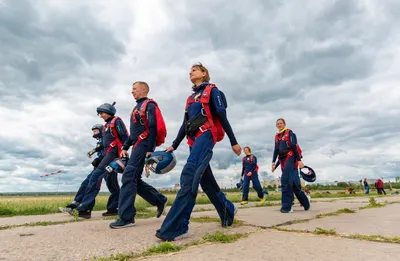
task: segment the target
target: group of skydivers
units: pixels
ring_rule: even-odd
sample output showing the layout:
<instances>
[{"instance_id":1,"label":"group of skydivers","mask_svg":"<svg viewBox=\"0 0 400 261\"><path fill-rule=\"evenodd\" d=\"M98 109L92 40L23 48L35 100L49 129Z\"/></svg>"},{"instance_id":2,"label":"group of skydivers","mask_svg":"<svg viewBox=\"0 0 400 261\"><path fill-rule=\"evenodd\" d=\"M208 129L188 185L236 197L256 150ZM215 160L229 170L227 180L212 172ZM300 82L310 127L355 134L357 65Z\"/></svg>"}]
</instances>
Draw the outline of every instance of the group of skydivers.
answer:
<instances>
[{"instance_id":1,"label":"group of skydivers","mask_svg":"<svg viewBox=\"0 0 400 261\"><path fill-rule=\"evenodd\" d=\"M88 152L89 158L97 152L97 157L92 163L94 169L82 183L72 203L59 210L84 218L90 218L103 178L111 194L107 203L107 210L102 216L111 216L118 215L118 220L109 224L110 228L125 228L135 225L136 210L134 204L137 194L152 205L157 207L157 219L163 214L169 199L141 179L144 170L147 175L152 171L158 174L168 173L177 164L173 151L177 149L186 136L190 152L180 176L180 188L172 205L161 226L156 232L155 236L164 241L173 241L187 237L189 221L196 199L199 185L217 210L223 227L232 225L238 208L226 198L216 181L209 164L212 157L215 144L223 139L227 134L234 153L239 156L242 150L236 139L226 114L227 102L224 93L211 83L208 70L201 64L196 64L191 67L189 75L192 83L192 93L187 98L183 122L175 139L165 151L155 151L156 147L164 143L166 135L165 123L157 103L148 97L149 87L146 82L135 82L132 86L132 94L137 103L130 116L130 131L128 132L122 119L116 116L115 102L111 104L105 103L97 108L97 113L105 122L104 126L100 124L92 126L93 136L98 140L96 148ZM299 185L299 170L305 167L301 159L301 150L297 143L296 136L286 125L284 119L278 119L276 123L278 130L275 139L275 148L273 156L272 172L281 164L282 202L281 213L292 212L293 192L306 211L311 207L309 201ZM249 184L251 180L259 198L264 202L268 192L263 190L258 178L257 158L251 153L250 147L245 147L241 179L243 183L242 205L248 202ZM305 180L311 182L315 180L315 173L311 170L307 173L300 173ZM118 173L122 173L122 187L118 183ZM129 156L128 150L133 147Z\"/></svg>"}]
</instances>

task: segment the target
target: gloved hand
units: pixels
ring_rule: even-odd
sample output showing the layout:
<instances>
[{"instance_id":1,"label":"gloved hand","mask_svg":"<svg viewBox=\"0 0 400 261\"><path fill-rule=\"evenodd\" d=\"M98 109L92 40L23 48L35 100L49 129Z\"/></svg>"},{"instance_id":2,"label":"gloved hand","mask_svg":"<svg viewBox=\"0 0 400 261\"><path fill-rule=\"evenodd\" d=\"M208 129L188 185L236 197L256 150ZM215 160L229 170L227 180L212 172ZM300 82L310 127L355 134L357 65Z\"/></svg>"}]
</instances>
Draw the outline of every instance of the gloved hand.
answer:
<instances>
[{"instance_id":1,"label":"gloved hand","mask_svg":"<svg viewBox=\"0 0 400 261\"><path fill-rule=\"evenodd\" d=\"M96 153L97 152L93 149L94 150L90 150L87 154L90 159L92 155Z\"/></svg>"}]
</instances>

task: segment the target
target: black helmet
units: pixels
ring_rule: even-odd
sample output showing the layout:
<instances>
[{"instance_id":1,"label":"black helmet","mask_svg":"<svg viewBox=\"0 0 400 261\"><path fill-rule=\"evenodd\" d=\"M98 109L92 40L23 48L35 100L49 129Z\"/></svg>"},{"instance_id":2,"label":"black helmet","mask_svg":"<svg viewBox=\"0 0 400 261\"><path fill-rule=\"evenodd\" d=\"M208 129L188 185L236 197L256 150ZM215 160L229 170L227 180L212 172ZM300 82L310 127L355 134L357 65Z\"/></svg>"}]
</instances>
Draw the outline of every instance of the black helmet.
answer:
<instances>
[{"instance_id":1,"label":"black helmet","mask_svg":"<svg viewBox=\"0 0 400 261\"><path fill-rule=\"evenodd\" d=\"M117 103L115 101L111 104L105 103L101 105L98 107L97 108L97 113L103 112L113 116L116 114L116 108L113 106Z\"/></svg>"},{"instance_id":2,"label":"black helmet","mask_svg":"<svg viewBox=\"0 0 400 261\"><path fill-rule=\"evenodd\" d=\"M302 178L306 181L311 183L314 182L315 182L316 178L316 174L314 170L311 167L305 166L304 167L300 169L300 174ZM307 172L303 172L303 169L308 169L308 171Z\"/></svg>"},{"instance_id":3,"label":"black helmet","mask_svg":"<svg viewBox=\"0 0 400 261\"><path fill-rule=\"evenodd\" d=\"M93 126L91 130L94 131L92 130L97 129L101 132L103 128L103 125L101 124L97 124L93 125Z\"/></svg>"}]
</instances>

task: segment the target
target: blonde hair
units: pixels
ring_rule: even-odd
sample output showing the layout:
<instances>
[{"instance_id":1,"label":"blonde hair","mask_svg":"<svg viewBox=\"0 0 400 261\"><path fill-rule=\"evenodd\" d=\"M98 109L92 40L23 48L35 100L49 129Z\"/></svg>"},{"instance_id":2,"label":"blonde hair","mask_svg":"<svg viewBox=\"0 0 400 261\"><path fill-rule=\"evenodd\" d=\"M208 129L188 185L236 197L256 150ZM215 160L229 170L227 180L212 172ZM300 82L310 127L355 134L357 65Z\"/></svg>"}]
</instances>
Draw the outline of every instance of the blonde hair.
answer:
<instances>
[{"instance_id":1,"label":"blonde hair","mask_svg":"<svg viewBox=\"0 0 400 261\"><path fill-rule=\"evenodd\" d=\"M201 71L206 73L207 74L203 77L202 81L204 82L208 82L210 81L210 77L209 74L208 69L201 64L202 63L198 63L193 65L192 64L192 68L197 68Z\"/></svg>"}]
</instances>

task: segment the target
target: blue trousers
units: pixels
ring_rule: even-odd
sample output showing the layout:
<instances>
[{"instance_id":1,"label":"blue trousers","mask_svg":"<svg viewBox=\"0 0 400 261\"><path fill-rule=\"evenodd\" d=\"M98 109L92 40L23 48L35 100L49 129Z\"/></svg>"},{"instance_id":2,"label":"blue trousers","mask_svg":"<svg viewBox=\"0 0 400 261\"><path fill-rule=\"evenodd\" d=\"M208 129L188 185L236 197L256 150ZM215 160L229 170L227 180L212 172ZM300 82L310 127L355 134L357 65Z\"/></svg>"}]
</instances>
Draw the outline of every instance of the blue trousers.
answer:
<instances>
[{"instance_id":1,"label":"blue trousers","mask_svg":"<svg viewBox=\"0 0 400 261\"><path fill-rule=\"evenodd\" d=\"M136 209L134 205L137 194L152 205L155 206L163 206L167 198L159 192L152 186L142 180L142 174L144 167L147 148L147 140L141 142L137 147L132 149L131 156L123 173L121 190L119 197L118 214L121 219L127 221L133 221L136 214Z\"/></svg>"},{"instance_id":2,"label":"blue trousers","mask_svg":"<svg viewBox=\"0 0 400 261\"><path fill-rule=\"evenodd\" d=\"M249 177L245 174L243 176L243 185L242 200L244 201L248 201L248 199L250 180L251 180L253 184L253 188L256 190L257 194L260 199L263 198L264 194L263 190L258 177L258 173L257 172L253 172L253 176Z\"/></svg>"},{"instance_id":3,"label":"blue trousers","mask_svg":"<svg viewBox=\"0 0 400 261\"><path fill-rule=\"evenodd\" d=\"M107 205L107 210L113 210L117 209L118 205L118 201L120 190L118 182L118 173L114 173L109 174L104 168L111 163L117 157L117 148L115 147L103 158L98 167L93 170L90 177L86 188L85 193L80 205L75 209L79 211L92 210L95 204L95 199L98 194L100 190L103 178L105 179L107 187L111 194L108 200Z\"/></svg>"},{"instance_id":4,"label":"blue trousers","mask_svg":"<svg viewBox=\"0 0 400 261\"><path fill-rule=\"evenodd\" d=\"M369 186L364 186L365 188L365 194L369 194Z\"/></svg>"},{"instance_id":5,"label":"blue trousers","mask_svg":"<svg viewBox=\"0 0 400 261\"><path fill-rule=\"evenodd\" d=\"M176 198L163 223L160 229L156 231L156 236L165 240L174 240L174 238L188 231L189 220L196 200L197 194L192 191L193 184L199 174L201 175L200 184L202 188L216 209L220 217L222 226L229 226L233 223L235 207L232 202L227 200L224 193L221 191L215 179L209 164L212 157L212 150L214 145L210 131L206 131L196 139L193 145L190 149L190 154L184 167L181 174L180 181L181 187L177 194Z\"/></svg>"},{"instance_id":6,"label":"blue trousers","mask_svg":"<svg viewBox=\"0 0 400 261\"><path fill-rule=\"evenodd\" d=\"M287 211L291 210L293 198L293 192L297 198L302 206L306 209L308 209L310 205L308 199L305 194L301 189L301 186L298 170L295 166L295 158L293 154L286 162L284 166L281 165L282 170L281 183L282 198L281 201L282 207L281 205L281 210Z\"/></svg>"},{"instance_id":7,"label":"blue trousers","mask_svg":"<svg viewBox=\"0 0 400 261\"><path fill-rule=\"evenodd\" d=\"M297 186L301 191L301 182L299 172L297 168L294 171L293 175L294 181L295 186ZM292 194L292 201L294 201L294 194Z\"/></svg>"},{"instance_id":8,"label":"blue trousers","mask_svg":"<svg viewBox=\"0 0 400 261\"><path fill-rule=\"evenodd\" d=\"M92 170L92 171L85 179L81 184L79 189L75 196L74 201L79 203L83 200L85 193L86 190L90 180L92 174L95 169Z\"/></svg>"}]
</instances>

